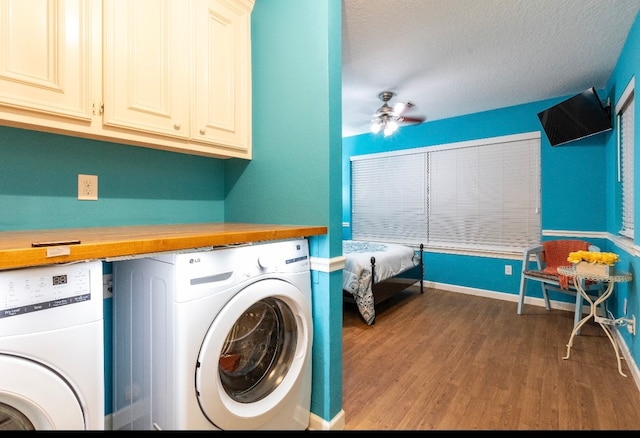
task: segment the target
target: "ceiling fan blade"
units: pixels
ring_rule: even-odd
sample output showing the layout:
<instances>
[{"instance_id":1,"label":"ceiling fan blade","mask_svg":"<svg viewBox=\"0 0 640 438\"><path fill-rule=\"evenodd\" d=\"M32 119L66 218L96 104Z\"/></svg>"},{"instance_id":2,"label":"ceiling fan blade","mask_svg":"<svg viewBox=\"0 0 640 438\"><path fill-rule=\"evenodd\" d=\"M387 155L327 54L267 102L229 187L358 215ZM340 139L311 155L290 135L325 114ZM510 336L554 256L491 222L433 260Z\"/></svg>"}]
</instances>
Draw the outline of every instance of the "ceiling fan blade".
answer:
<instances>
[{"instance_id":1,"label":"ceiling fan blade","mask_svg":"<svg viewBox=\"0 0 640 438\"><path fill-rule=\"evenodd\" d=\"M399 116L405 111L406 111L415 106L412 102L401 102L394 104L393 110L393 112Z\"/></svg>"},{"instance_id":2,"label":"ceiling fan blade","mask_svg":"<svg viewBox=\"0 0 640 438\"><path fill-rule=\"evenodd\" d=\"M398 121L404 123L423 123L426 119L423 117L410 117L402 116L398 118Z\"/></svg>"},{"instance_id":3,"label":"ceiling fan blade","mask_svg":"<svg viewBox=\"0 0 640 438\"><path fill-rule=\"evenodd\" d=\"M384 91L379 94L379 98L383 101L383 105L372 116L371 120L377 130L375 132L380 129L380 127L393 122L401 123L418 124L425 121L425 117L407 117L402 114L416 105L410 101L395 103L392 108L387 102L396 94L390 91Z\"/></svg>"}]
</instances>

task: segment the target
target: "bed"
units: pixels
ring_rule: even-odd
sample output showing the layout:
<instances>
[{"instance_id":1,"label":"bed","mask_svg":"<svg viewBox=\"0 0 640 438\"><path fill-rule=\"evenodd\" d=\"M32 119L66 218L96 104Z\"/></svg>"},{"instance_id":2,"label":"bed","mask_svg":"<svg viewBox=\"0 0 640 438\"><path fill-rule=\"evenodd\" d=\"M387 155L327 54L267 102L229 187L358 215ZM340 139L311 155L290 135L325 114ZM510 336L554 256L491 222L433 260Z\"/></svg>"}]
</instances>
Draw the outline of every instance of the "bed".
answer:
<instances>
[{"instance_id":1,"label":"bed","mask_svg":"<svg viewBox=\"0 0 640 438\"><path fill-rule=\"evenodd\" d=\"M420 293L424 293L423 286L424 281L423 244L418 251L408 246L379 242L365 241L343 240L343 254L346 259L343 271L343 297L346 302L355 303L362 318L369 325L375 324L375 307L379 304L418 282L420 283Z\"/></svg>"}]
</instances>

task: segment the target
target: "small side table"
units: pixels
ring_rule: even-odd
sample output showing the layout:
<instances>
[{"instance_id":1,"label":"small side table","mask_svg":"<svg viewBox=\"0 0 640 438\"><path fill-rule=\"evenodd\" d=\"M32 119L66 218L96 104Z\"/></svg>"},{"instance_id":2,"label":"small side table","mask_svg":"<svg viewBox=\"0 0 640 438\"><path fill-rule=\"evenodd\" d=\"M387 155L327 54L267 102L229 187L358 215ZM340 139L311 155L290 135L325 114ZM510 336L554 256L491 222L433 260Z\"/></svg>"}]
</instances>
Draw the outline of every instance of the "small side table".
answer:
<instances>
[{"instance_id":1,"label":"small side table","mask_svg":"<svg viewBox=\"0 0 640 438\"><path fill-rule=\"evenodd\" d=\"M597 317L596 312L597 306L605 301L612 294L615 283L632 281L632 274L616 270L614 275L605 276L594 274L577 272L573 266L561 266L557 268L557 272L561 275L573 278L577 290L590 305L590 313L579 321L573 328L567 347L567 355L562 359L568 359L570 356L570 350L572 346L574 338L581 328L589 319L593 318L602 328L613 346L617 361L619 373L623 376L628 377L622 372L621 361L618 344L612 334L610 326L615 325L620 325L618 320L610 320L605 318ZM606 290L593 302L591 298L584 290L583 283L590 280L593 281L600 281L607 284ZM624 322L623 317L619 320Z\"/></svg>"}]
</instances>

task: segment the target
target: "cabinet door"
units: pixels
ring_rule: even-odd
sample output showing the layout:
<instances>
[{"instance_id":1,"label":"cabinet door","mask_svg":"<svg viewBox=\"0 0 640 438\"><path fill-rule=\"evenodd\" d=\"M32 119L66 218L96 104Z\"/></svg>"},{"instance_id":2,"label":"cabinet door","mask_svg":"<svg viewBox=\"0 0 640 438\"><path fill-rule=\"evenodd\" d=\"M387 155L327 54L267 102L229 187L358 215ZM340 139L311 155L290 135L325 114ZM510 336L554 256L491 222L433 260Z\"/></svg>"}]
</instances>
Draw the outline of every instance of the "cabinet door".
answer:
<instances>
[{"instance_id":1,"label":"cabinet door","mask_svg":"<svg viewBox=\"0 0 640 438\"><path fill-rule=\"evenodd\" d=\"M57 121L63 123L69 122L90 125L92 117L93 95L100 84L100 53L95 53L95 38L100 36L100 3L93 0L0 0L0 118L6 121L41 124L37 117L63 117Z\"/></svg>"},{"instance_id":2,"label":"cabinet door","mask_svg":"<svg viewBox=\"0 0 640 438\"><path fill-rule=\"evenodd\" d=\"M251 143L251 60L250 37L250 16L254 0L195 0L195 34L194 47L195 83L194 102L195 106L191 137L198 141L223 145L228 148L246 152L250 157Z\"/></svg>"},{"instance_id":3,"label":"cabinet door","mask_svg":"<svg viewBox=\"0 0 640 438\"><path fill-rule=\"evenodd\" d=\"M188 35L191 31L188 21L190 3L185 1L165 0L105 0L104 15L104 127L113 127L187 139L189 135L189 41Z\"/></svg>"}]
</instances>

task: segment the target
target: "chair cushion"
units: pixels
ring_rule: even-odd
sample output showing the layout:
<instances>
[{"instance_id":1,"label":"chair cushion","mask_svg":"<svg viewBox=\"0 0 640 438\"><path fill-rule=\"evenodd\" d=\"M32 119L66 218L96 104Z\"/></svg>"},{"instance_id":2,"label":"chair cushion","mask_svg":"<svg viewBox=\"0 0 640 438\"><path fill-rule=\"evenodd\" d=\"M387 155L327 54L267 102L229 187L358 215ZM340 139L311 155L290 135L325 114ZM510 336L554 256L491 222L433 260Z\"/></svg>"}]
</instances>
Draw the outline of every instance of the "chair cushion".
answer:
<instances>
[{"instance_id":1,"label":"chair cushion","mask_svg":"<svg viewBox=\"0 0 640 438\"><path fill-rule=\"evenodd\" d=\"M561 276L558 274L552 274L544 270L523 270L523 275L549 281L556 282L559 284L562 289L568 289L569 287L575 289L574 279L565 276ZM585 292L591 294L594 292L599 292L598 282L586 281L585 284ZM568 281L566 287L562 287L560 280L561 280L561 277L565 277ZM592 286L597 286L593 289Z\"/></svg>"},{"instance_id":2,"label":"chair cushion","mask_svg":"<svg viewBox=\"0 0 640 438\"><path fill-rule=\"evenodd\" d=\"M557 273L555 274L550 273L543 270L525 270L523 273L524 275L544 279L555 281L559 281L559 276Z\"/></svg>"}]
</instances>

